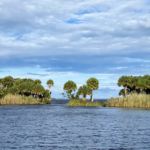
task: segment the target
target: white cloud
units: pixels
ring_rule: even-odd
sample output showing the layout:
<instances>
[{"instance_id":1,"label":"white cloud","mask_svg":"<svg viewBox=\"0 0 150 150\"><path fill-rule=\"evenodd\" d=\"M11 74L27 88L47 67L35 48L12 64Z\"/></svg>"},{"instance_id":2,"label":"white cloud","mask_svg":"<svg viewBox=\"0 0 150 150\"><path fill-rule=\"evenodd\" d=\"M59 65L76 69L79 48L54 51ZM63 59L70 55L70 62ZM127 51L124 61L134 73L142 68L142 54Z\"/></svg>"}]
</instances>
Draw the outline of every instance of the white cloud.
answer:
<instances>
[{"instance_id":1,"label":"white cloud","mask_svg":"<svg viewBox=\"0 0 150 150\"><path fill-rule=\"evenodd\" d=\"M149 59L150 51L150 4L148 0L110 0L71 0L73 1L67 0L22 0L1 0L0 4L0 64L1 68L16 68L20 71L19 72L15 69L11 71L14 72L22 77L27 77L23 74L24 70L21 71L17 68L25 67L30 68L28 72L28 77L35 78L40 76L45 83L48 78L52 77L55 79L59 77L58 85L62 87L61 78L64 82L68 80L75 80L78 85L85 84L86 80L91 76L95 76L91 73L101 73L104 75L102 76L95 75L103 82L99 84L104 88L109 87L117 89L116 83L113 81L123 74L144 74L149 73L150 57ZM90 73L88 75L74 76L78 72ZM38 70L41 68L47 68L45 71ZM31 69L35 67L37 71ZM110 76L114 79L109 79ZM15 73L12 75L16 76Z\"/></svg>"}]
</instances>

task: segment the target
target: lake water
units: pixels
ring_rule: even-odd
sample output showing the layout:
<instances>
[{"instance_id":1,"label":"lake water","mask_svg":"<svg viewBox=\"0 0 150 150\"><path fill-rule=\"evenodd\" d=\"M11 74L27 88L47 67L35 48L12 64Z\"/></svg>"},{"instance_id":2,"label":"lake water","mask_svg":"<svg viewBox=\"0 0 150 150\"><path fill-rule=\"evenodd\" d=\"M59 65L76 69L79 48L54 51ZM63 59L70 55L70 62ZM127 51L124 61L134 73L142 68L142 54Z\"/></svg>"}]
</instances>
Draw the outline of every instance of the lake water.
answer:
<instances>
[{"instance_id":1,"label":"lake water","mask_svg":"<svg viewBox=\"0 0 150 150\"><path fill-rule=\"evenodd\" d=\"M130 149L137 150L150 149L150 110L138 109L113 108L101 107L68 107L66 104L67 101L53 101L51 105L8 106L0 106L0 150L18 149L21 150L58 150L62 149L67 150L106 150L123 150Z\"/></svg>"}]
</instances>

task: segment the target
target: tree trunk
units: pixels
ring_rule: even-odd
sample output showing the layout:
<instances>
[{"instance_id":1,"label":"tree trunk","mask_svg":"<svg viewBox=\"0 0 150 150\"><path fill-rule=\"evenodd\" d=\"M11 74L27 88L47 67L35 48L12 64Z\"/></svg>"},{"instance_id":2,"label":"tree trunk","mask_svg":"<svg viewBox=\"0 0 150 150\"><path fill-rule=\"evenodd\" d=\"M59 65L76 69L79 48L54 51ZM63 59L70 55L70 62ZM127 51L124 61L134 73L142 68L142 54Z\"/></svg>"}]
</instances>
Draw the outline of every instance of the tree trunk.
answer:
<instances>
[{"instance_id":1,"label":"tree trunk","mask_svg":"<svg viewBox=\"0 0 150 150\"><path fill-rule=\"evenodd\" d=\"M126 87L126 85L124 88L125 98L127 94Z\"/></svg>"},{"instance_id":2,"label":"tree trunk","mask_svg":"<svg viewBox=\"0 0 150 150\"><path fill-rule=\"evenodd\" d=\"M90 97L90 101L92 102L92 94Z\"/></svg>"},{"instance_id":3,"label":"tree trunk","mask_svg":"<svg viewBox=\"0 0 150 150\"><path fill-rule=\"evenodd\" d=\"M71 99L71 93L69 96L69 99Z\"/></svg>"},{"instance_id":4,"label":"tree trunk","mask_svg":"<svg viewBox=\"0 0 150 150\"><path fill-rule=\"evenodd\" d=\"M37 98L39 98L39 94L37 94Z\"/></svg>"},{"instance_id":5,"label":"tree trunk","mask_svg":"<svg viewBox=\"0 0 150 150\"><path fill-rule=\"evenodd\" d=\"M49 95L50 93L50 86L49 88Z\"/></svg>"},{"instance_id":6,"label":"tree trunk","mask_svg":"<svg viewBox=\"0 0 150 150\"><path fill-rule=\"evenodd\" d=\"M83 95L83 100L86 101L86 95Z\"/></svg>"}]
</instances>

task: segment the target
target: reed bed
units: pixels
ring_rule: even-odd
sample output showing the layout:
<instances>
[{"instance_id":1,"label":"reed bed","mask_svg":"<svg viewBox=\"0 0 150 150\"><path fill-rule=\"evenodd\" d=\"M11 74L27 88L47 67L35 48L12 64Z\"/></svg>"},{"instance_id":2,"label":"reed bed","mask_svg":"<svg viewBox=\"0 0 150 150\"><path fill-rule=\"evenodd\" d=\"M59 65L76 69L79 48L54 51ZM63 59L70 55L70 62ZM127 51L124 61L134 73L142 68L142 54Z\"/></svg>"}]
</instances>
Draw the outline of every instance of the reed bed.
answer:
<instances>
[{"instance_id":1,"label":"reed bed","mask_svg":"<svg viewBox=\"0 0 150 150\"><path fill-rule=\"evenodd\" d=\"M84 106L88 107L93 106L102 106L102 104L96 101L97 102L87 102L81 99L71 99L67 105L70 106Z\"/></svg>"},{"instance_id":2,"label":"reed bed","mask_svg":"<svg viewBox=\"0 0 150 150\"><path fill-rule=\"evenodd\" d=\"M7 95L0 99L0 105L21 105L32 104L30 105L36 104L40 104L41 100L39 98L35 98L28 96L29 97L18 95L7 94Z\"/></svg>"},{"instance_id":3,"label":"reed bed","mask_svg":"<svg viewBox=\"0 0 150 150\"><path fill-rule=\"evenodd\" d=\"M128 107L143 108L150 108L150 96L145 94L138 94L134 93L130 95L131 96L120 98L122 97L114 98L112 97L111 99L106 102L105 103L107 107Z\"/></svg>"}]
</instances>

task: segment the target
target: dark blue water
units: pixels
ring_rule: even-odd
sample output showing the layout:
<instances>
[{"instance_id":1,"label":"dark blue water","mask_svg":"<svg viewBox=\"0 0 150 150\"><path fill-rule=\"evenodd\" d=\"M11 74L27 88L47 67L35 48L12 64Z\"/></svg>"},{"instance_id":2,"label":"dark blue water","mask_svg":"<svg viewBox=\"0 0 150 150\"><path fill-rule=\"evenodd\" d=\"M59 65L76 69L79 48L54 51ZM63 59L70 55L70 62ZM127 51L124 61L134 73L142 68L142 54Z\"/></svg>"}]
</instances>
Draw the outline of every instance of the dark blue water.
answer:
<instances>
[{"instance_id":1,"label":"dark blue water","mask_svg":"<svg viewBox=\"0 0 150 150\"><path fill-rule=\"evenodd\" d=\"M51 105L10 106L0 106L0 150L18 149L21 150L51 150L55 149L58 150L62 149L67 150L96 150L101 149L107 150L132 149L137 150L150 149L150 110L138 109L113 108L95 107L68 107L65 101L53 101Z\"/></svg>"}]
</instances>

